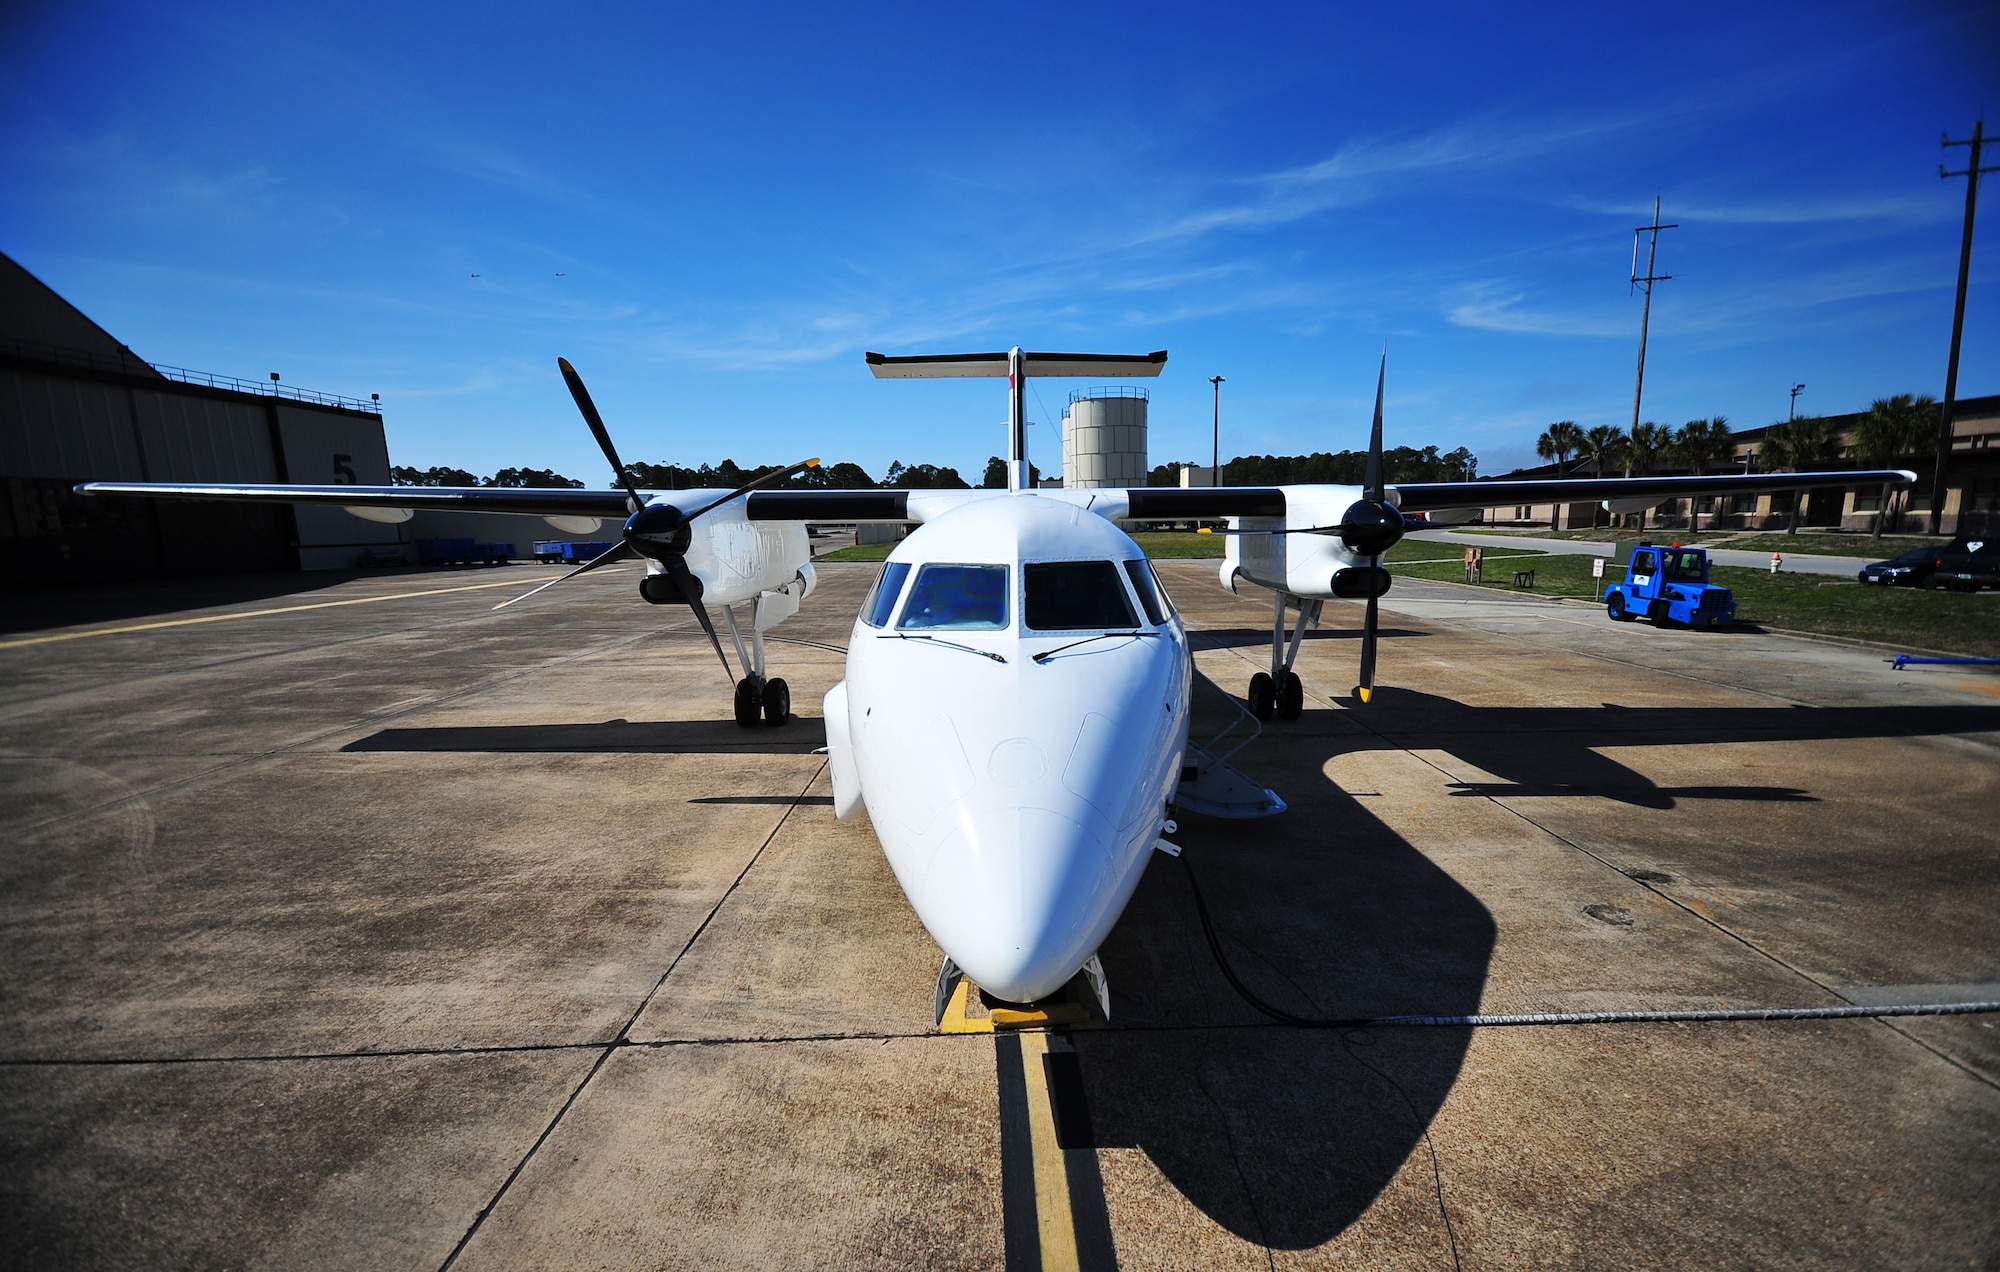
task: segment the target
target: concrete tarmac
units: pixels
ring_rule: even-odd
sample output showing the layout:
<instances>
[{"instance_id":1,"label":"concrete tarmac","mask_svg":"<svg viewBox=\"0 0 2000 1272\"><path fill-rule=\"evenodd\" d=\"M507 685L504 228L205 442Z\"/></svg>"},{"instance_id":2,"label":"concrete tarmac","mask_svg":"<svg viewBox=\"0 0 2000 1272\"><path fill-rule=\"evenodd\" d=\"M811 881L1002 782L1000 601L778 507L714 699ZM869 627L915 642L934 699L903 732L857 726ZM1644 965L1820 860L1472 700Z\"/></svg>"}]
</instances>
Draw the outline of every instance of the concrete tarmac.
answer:
<instances>
[{"instance_id":1,"label":"concrete tarmac","mask_svg":"<svg viewBox=\"0 0 2000 1272\"><path fill-rule=\"evenodd\" d=\"M866 821L833 821L817 716L874 565L835 565L771 651L799 717L783 729L735 727L724 673L687 615L638 602L633 568L606 569L498 614L491 604L548 576L540 570L469 571L32 596L0 641L0 1262L11 1268L373 1268L1162 1267L1983 1267L2000 1257L2000 1016L1537 1028L1281 1028L1239 998L1213 962L1193 906L1198 881L1236 974L1258 995L1308 1017L2000 999L2000 677L1965 669L1891 670L1880 654L1783 636L1658 630L1532 599L1403 579L1387 600L1377 701L1351 703L1360 606L1335 602L1300 654L1306 717L1269 726L1235 761L1292 806L1265 822L1181 821L1182 861L1159 856L1102 954L1114 992L1112 1028L1043 1037L938 1035L930 1025L938 952L897 890ZM1161 565L1198 637L1198 736L1236 718L1229 698L1268 657L1269 598L1222 593L1207 561ZM1080 1077L1053 1148L1041 1052L1068 1047Z\"/></svg>"}]
</instances>

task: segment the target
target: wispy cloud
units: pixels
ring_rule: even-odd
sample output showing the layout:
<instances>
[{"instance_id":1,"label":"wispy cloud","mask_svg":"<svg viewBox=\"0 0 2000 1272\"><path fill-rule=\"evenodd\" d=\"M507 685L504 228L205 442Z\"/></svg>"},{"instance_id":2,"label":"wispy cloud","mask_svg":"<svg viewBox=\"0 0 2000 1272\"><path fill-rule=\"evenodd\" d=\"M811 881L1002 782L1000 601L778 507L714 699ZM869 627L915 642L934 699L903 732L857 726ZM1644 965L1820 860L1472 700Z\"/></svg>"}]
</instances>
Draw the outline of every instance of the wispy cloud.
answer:
<instances>
[{"instance_id":1,"label":"wispy cloud","mask_svg":"<svg viewBox=\"0 0 2000 1272\"><path fill-rule=\"evenodd\" d=\"M1613 113L1590 119L1507 120L1496 116L1479 116L1424 133L1366 137L1348 141L1326 157L1306 165L1240 179L1229 184L1242 193L1141 232L1133 243L1193 238L1221 230L1262 228L1293 222L1331 210L1364 204L1382 197L1394 181L1429 174L1478 171L1514 166L1611 137L1644 122L1635 115Z\"/></svg>"},{"instance_id":2,"label":"wispy cloud","mask_svg":"<svg viewBox=\"0 0 2000 1272\"><path fill-rule=\"evenodd\" d=\"M1460 289L1460 299L1446 307L1445 316L1455 326L1520 334L1595 337L1630 335L1630 318L1580 310L1554 311L1529 307L1524 290L1504 280L1468 284Z\"/></svg>"},{"instance_id":3,"label":"wispy cloud","mask_svg":"<svg viewBox=\"0 0 2000 1272\"><path fill-rule=\"evenodd\" d=\"M1955 214L1952 200L1912 195L1857 197L1831 195L1783 200L1729 202L1675 197L1662 211L1677 222L1766 225L1860 222L1891 222L1910 225L1951 219ZM1583 212L1637 217L1635 224L1644 223L1653 211L1651 204L1643 200L1630 202L1581 199L1565 201L1563 205Z\"/></svg>"}]
</instances>

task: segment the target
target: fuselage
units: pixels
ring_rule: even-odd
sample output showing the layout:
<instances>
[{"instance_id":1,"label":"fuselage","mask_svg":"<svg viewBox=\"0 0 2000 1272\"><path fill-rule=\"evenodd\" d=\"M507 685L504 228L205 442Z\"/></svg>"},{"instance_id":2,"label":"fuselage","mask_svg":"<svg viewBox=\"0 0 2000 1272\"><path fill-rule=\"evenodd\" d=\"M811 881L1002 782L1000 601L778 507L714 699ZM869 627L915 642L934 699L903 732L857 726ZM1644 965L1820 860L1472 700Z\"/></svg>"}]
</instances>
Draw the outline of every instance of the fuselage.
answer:
<instances>
[{"instance_id":1,"label":"fuselage","mask_svg":"<svg viewBox=\"0 0 2000 1272\"><path fill-rule=\"evenodd\" d=\"M1031 1001L1059 989L1096 950L1126 906L1160 834L1186 749L1191 663L1182 626L1137 544L1097 513L1031 492L997 493L929 520L896 547L852 631L844 682L827 696L827 722L838 812L847 816L864 803L892 870L919 917L948 956L986 991L1009 1001Z\"/></svg>"}]
</instances>

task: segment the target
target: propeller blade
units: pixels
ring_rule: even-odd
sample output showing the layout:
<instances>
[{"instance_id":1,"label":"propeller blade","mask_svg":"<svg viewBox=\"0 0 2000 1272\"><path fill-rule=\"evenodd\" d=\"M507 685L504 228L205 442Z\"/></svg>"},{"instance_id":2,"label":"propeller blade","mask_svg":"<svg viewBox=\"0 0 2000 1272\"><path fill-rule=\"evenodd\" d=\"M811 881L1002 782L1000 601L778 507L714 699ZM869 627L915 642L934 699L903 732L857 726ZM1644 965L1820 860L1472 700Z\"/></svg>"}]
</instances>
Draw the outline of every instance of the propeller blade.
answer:
<instances>
[{"instance_id":1,"label":"propeller blade","mask_svg":"<svg viewBox=\"0 0 2000 1272\"><path fill-rule=\"evenodd\" d=\"M686 565L684 558L674 555L663 559L662 564L688 602L701 627L709 637L728 678L733 685L736 679L724 653L715 629L700 598L701 585Z\"/></svg>"},{"instance_id":2,"label":"propeller blade","mask_svg":"<svg viewBox=\"0 0 2000 1272\"><path fill-rule=\"evenodd\" d=\"M628 495L635 512L646 504L629 476L616 451L609 434L595 405L575 368L566 358L558 357L559 368L575 402L617 477L618 482Z\"/></svg>"},{"instance_id":3,"label":"propeller blade","mask_svg":"<svg viewBox=\"0 0 2000 1272\"><path fill-rule=\"evenodd\" d=\"M497 610L527 599L551 587L611 562L631 550L625 542L619 542L598 556L556 578L534 588L527 592L492 607Z\"/></svg>"},{"instance_id":4,"label":"propeller blade","mask_svg":"<svg viewBox=\"0 0 2000 1272\"><path fill-rule=\"evenodd\" d=\"M813 457L756 479L693 511L684 514L684 521L691 522L702 514L743 495L766 486L788 479L792 476L809 468L817 467L821 462L820 458Z\"/></svg>"},{"instance_id":5,"label":"propeller blade","mask_svg":"<svg viewBox=\"0 0 2000 1272\"><path fill-rule=\"evenodd\" d=\"M1385 499L1383 464L1383 401L1386 373L1386 348L1385 344L1378 376L1378 387L1375 402L1371 434L1364 475L1364 501L1381 504Z\"/></svg>"},{"instance_id":6,"label":"propeller blade","mask_svg":"<svg viewBox=\"0 0 2000 1272\"><path fill-rule=\"evenodd\" d=\"M1363 704L1371 702L1374 685L1378 623L1378 598L1371 595L1367 600L1364 619L1359 680L1355 694ZM1380 557L1370 559L1372 565L1379 569Z\"/></svg>"}]
</instances>

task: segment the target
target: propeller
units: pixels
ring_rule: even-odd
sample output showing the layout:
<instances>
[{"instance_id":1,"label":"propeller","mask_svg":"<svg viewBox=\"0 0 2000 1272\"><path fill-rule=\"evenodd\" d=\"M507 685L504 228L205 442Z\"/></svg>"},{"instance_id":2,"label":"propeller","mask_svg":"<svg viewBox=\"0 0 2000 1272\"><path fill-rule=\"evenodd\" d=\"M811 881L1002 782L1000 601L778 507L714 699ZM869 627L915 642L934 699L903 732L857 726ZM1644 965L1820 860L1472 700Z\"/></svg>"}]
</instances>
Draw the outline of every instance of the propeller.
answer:
<instances>
[{"instance_id":1,"label":"propeller","mask_svg":"<svg viewBox=\"0 0 2000 1272\"><path fill-rule=\"evenodd\" d=\"M632 511L624 523L621 542L599 556L553 580L495 607L503 608L626 555L637 555L659 562L711 642L728 677L736 679L702 599L703 584L686 564L685 554L692 542L692 524L699 516L752 491L780 482L821 462L813 457L757 478L689 512L669 504L648 504L619 456L601 416L579 374L566 358L558 357L559 368L572 397L628 497Z\"/></svg>"},{"instance_id":2,"label":"propeller","mask_svg":"<svg viewBox=\"0 0 2000 1272\"><path fill-rule=\"evenodd\" d=\"M1361 499L1347 509L1336 531L1350 550L1369 554L1371 569L1379 571L1382 555L1403 537L1405 523L1399 509L1386 498L1383 468L1383 400L1386 375L1386 347L1381 362ZM1354 695L1364 704L1372 700L1378 632L1378 595L1371 589L1365 609L1359 678Z\"/></svg>"},{"instance_id":3,"label":"propeller","mask_svg":"<svg viewBox=\"0 0 2000 1272\"><path fill-rule=\"evenodd\" d=\"M1406 523L1399 509L1387 499L1383 462L1383 404L1386 375L1386 346L1380 365L1370 440L1364 470L1362 497L1346 509L1337 525L1261 530L1200 528L1199 533L1247 536L1298 534L1337 535L1351 552L1368 555L1372 577L1379 582L1382 556L1404 536ZM1365 607L1359 678L1354 695L1364 705L1372 699L1376 658L1379 611L1379 592L1371 588Z\"/></svg>"}]
</instances>

